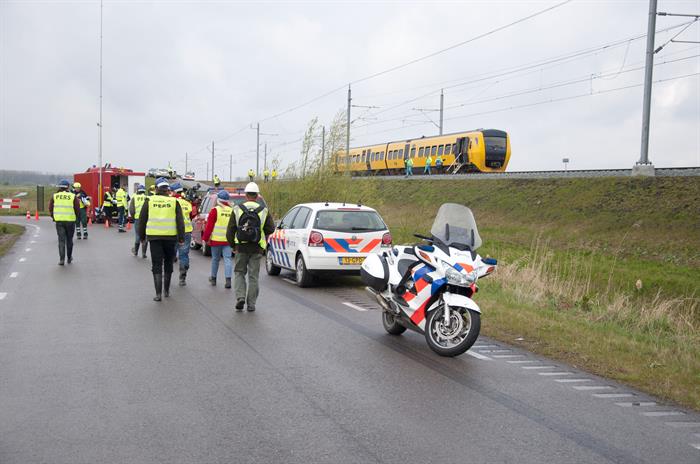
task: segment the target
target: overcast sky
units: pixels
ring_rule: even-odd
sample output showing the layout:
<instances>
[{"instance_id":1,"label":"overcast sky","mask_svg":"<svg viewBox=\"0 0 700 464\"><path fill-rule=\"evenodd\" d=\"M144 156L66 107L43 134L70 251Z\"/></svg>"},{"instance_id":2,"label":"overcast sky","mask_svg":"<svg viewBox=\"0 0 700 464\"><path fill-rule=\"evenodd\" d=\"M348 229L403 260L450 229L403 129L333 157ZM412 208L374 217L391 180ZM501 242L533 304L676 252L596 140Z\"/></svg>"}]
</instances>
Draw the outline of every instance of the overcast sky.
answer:
<instances>
[{"instance_id":1,"label":"overcast sky","mask_svg":"<svg viewBox=\"0 0 700 464\"><path fill-rule=\"evenodd\" d=\"M298 159L301 136L309 120L317 115L325 125L346 106L347 84L462 42L560 2L343 2L104 1L103 44L103 161L139 170L171 164L182 172L187 151L190 167L203 179L209 155L206 146L216 140L216 172L226 180L229 175L229 155L233 155L234 178L255 166L255 130L245 128L261 120L262 140L284 165ZM513 151L509 170L560 169L563 156L571 159L569 169L631 167L639 158L643 69L648 12L648 1L573 1L532 19L390 73L352 85L354 104L379 108L353 108L352 146L437 133L438 113L413 110L438 108L440 88L445 88L445 132L494 127L509 132ZM100 1L0 1L0 169L75 172L98 162ZM650 160L657 166L700 166L700 45L670 42L656 57L653 96ZM659 1L659 11L700 14L700 1ZM658 17L657 31L688 22L688 18ZM694 23L676 40L700 41L700 23ZM269 118L335 89L339 90L297 110ZM667 42L680 28L656 34L657 45ZM590 52L542 65L544 61L585 50Z\"/></svg>"}]
</instances>

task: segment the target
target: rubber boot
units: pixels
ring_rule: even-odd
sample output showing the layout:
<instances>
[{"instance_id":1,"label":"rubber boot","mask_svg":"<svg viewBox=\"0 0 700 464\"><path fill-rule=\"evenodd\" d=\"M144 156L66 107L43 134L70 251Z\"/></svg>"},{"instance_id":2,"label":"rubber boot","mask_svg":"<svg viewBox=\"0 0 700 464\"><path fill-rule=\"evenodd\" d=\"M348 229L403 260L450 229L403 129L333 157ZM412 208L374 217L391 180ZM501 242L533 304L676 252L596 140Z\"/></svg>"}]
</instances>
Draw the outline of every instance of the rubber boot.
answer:
<instances>
[{"instance_id":1,"label":"rubber boot","mask_svg":"<svg viewBox=\"0 0 700 464\"><path fill-rule=\"evenodd\" d=\"M179 286L186 286L186 281L187 271L185 270L180 270L179 279Z\"/></svg>"},{"instance_id":2,"label":"rubber boot","mask_svg":"<svg viewBox=\"0 0 700 464\"><path fill-rule=\"evenodd\" d=\"M225 287L226 289L230 289L231 287L231 278L226 278L225 283Z\"/></svg>"},{"instance_id":3,"label":"rubber boot","mask_svg":"<svg viewBox=\"0 0 700 464\"><path fill-rule=\"evenodd\" d=\"M147 254L146 256L148 245L148 241L143 241L142 244L142 258L147 258Z\"/></svg>"},{"instance_id":4,"label":"rubber boot","mask_svg":"<svg viewBox=\"0 0 700 464\"><path fill-rule=\"evenodd\" d=\"M154 283L156 295L153 299L155 301L161 301L162 290L163 284L163 278L162 274L153 274L154 279Z\"/></svg>"},{"instance_id":5,"label":"rubber boot","mask_svg":"<svg viewBox=\"0 0 700 464\"><path fill-rule=\"evenodd\" d=\"M170 296L170 288L172 273L166 273L164 276L164 295L166 298Z\"/></svg>"},{"instance_id":6,"label":"rubber boot","mask_svg":"<svg viewBox=\"0 0 700 464\"><path fill-rule=\"evenodd\" d=\"M216 286L216 277L209 277L209 281L212 286Z\"/></svg>"},{"instance_id":7,"label":"rubber boot","mask_svg":"<svg viewBox=\"0 0 700 464\"><path fill-rule=\"evenodd\" d=\"M138 255L138 248L135 246L131 248L133 249L131 250L133 255L136 256Z\"/></svg>"}]
</instances>

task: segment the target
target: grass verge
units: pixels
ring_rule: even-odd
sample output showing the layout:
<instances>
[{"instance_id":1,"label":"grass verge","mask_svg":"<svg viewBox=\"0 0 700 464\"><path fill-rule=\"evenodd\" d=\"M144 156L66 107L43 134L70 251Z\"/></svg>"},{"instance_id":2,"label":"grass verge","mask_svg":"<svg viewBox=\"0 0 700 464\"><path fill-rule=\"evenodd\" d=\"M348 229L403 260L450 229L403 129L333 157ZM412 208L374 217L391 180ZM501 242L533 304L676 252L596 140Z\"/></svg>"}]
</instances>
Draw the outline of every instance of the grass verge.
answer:
<instances>
[{"instance_id":1,"label":"grass verge","mask_svg":"<svg viewBox=\"0 0 700 464\"><path fill-rule=\"evenodd\" d=\"M25 229L23 226L17 225L12 224L0 223L0 257L5 255L5 254L14 244L20 236L21 236Z\"/></svg>"}]
</instances>

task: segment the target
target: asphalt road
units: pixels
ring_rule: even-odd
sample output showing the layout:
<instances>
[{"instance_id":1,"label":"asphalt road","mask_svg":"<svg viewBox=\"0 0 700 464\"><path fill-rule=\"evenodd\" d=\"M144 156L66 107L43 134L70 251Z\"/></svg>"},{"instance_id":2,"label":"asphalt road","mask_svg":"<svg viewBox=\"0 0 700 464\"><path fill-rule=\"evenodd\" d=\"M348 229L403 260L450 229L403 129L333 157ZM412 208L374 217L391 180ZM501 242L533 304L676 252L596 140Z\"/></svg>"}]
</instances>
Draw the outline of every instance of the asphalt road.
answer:
<instances>
[{"instance_id":1,"label":"asphalt road","mask_svg":"<svg viewBox=\"0 0 700 464\"><path fill-rule=\"evenodd\" d=\"M379 312L361 290L348 286L346 280L301 290L292 285L293 276L262 277L262 293L255 313L234 313L232 291L207 284L209 260L194 252L188 287L175 289L165 303L154 303L149 261L129 255L132 235L92 226L89 241L76 241L75 264L57 267L56 235L51 221L44 218L35 222L10 253L0 260L0 463L472 463L700 463L700 416L617 384L483 337L469 353L451 360L433 355L420 335L409 332L396 338L383 333ZM488 307L483 322L488 325Z\"/></svg>"}]
</instances>

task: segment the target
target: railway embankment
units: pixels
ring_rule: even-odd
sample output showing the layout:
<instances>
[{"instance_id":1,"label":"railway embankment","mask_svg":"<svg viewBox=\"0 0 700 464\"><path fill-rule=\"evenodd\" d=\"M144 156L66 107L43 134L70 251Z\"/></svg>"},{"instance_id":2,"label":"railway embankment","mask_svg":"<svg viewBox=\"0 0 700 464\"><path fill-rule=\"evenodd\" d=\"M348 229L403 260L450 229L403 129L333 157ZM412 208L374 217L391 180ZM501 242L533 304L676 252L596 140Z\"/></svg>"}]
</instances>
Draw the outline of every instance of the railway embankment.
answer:
<instances>
[{"instance_id":1,"label":"railway embankment","mask_svg":"<svg viewBox=\"0 0 700 464\"><path fill-rule=\"evenodd\" d=\"M277 218L295 203L326 200L366 204L378 209L390 227L396 244L414 241L412 233L427 233L437 208L444 202L457 202L473 208L484 243L480 253L500 259L497 274L482 281L477 299L484 309L482 330L488 335L637 387L673 402L700 410L700 177L519 179L446 180L429 179L406 182L378 178L354 179L330 176L264 184L263 191Z\"/></svg>"}]
</instances>

